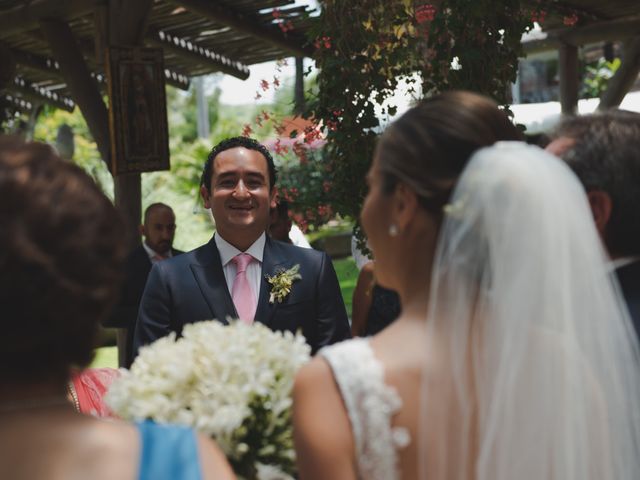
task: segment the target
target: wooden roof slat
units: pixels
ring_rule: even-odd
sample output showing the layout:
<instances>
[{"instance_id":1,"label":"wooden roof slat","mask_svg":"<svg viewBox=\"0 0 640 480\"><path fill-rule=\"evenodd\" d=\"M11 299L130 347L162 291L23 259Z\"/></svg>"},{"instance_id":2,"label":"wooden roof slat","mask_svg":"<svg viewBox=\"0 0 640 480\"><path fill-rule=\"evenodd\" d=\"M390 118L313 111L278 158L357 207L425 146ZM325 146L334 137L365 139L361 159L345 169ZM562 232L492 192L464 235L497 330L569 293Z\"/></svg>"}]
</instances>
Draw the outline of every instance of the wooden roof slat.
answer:
<instances>
[{"instance_id":1,"label":"wooden roof slat","mask_svg":"<svg viewBox=\"0 0 640 480\"><path fill-rule=\"evenodd\" d=\"M238 61L231 59L195 42L178 37L166 32L160 31L154 28L149 28L147 39L151 42L177 54L189 57L200 63L209 64L215 69L244 80L249 77L249 70L247 66Z\"/></svg>"},{"instance_id":2,"label":"wooden roof slat","mask_svg":"<svg viewBox=\"0 0 640 480\"><path fill-rule=\"evenodd\" d=\"M13 106L21 111L27 112L33 109L33 104L28 100L20 97L13 94L3 94L3 98Z\"/></svg>"},{"instance_id":3,"label":"wooden roof slat","mask_svg":"<svg viewBox=\"0 0 640 480\"><path fill-rule=\"evenodd\" d=\"M59 94L51 90L39 86L33 82L22 77L16 77L13 84L8 91L15 91L19 92L21 96L32 100L51 104L59 108L70 112L74 110L75 104L72 99Z\"/></svg>"},{"instance_id":4,"label":"wooden roof slat","mask_svg":"<svg viewBox=\"0 0 640 480\"><path fill-rule=\"evenodd\" d=\"M563 43L577 46L602 41L615 41L640 35L640 14L621 18L604 22L591 23L584 26L571 27L548 31L545 39L526 42L523 46L526 53L531 53L556 48Z\"/></svg>"},{"instance_id":5,"label":"wooden roof slat","mask_svg":"<svg viewBox=\"0 0 640 480\"><path fill-rule=\"evenodd\" d=\"M302 47L302 41L296 41L293 35L286 36L277 28L271 28L264 25L247 15L241 13L235 9L219 3L205 0L172 0L176 3L190 10L213 20L230 26L236 30L255 37L283 49L291 54L298 56L312 56L312 51L308 48Z\"/></svg>"},{"instance_id":6,"label":"wooden roof slat","mask_svg":"<svg viewBox=\"0 0 640 480\"><path fill-rule=\"evenodd\" d=\"M42 0L33 2L24 2L23 6L0 12L0 40L29 29L35 29L39 28L39 20L46 18L59 18L68 20L74 18L92 13L99 0Z\"/></svg>"}]
</instances>

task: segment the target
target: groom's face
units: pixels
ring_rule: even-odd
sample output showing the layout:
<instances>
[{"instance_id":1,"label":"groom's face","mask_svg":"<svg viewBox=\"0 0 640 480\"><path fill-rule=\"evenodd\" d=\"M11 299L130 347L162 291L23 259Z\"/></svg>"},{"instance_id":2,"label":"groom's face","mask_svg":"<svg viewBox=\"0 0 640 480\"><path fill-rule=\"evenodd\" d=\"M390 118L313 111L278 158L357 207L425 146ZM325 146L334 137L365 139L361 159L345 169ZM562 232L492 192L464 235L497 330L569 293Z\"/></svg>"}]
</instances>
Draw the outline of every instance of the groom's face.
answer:
<instances>
[{"instance_id":1,"label":"groom's face","mask_svg":"<svg viewBox=\"0 0 640 480\"><path fill-rule=\"evenodd\" d=\"M202 193L206 209L210 207L216 223L216 229L224 239L241 250L248 248L268 227L271 208L275 207L275 191L269 183L267 160L260 152L242 147L236 147L220 152L213 161L213 171L209 190L203 189Z\"/></svg>"}]
</instances>

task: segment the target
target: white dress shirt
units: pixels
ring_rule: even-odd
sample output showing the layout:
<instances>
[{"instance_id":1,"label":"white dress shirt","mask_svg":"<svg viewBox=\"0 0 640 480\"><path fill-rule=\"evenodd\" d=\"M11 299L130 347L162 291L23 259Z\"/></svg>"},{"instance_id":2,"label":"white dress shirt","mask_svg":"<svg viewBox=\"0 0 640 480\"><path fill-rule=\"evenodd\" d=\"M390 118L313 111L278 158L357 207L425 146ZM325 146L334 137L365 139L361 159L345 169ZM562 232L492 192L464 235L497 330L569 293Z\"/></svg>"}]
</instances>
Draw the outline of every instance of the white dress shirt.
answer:
<instances>
[{"instance_id":1,"label":"white dress shirt","mask_svg":"<svg viewBox=\"0 0 640 480\"><path fill-rule=\"evenodd\" d=\"M264 250L266 239L266 234L264 233L244 252L242 252L222 238L218 233L215 232L214 239L219 252L225 278L230 295L237 271L236 266L231 260L237 255L241 253L247 253L255 259L247 267L246 274L257 304L258 300L262 271L262 263Z\"/></svg>"},{"instance_id":2,"label":"white dress shirt","mask_svg":"<svg viewBox=\"0 0 640 480\"><path fill-rule=\"evenodd\" d=\"M170 258L173 256L172 251L170 248L167 253L164 255L160 255L152 249L145 243L147 242L142 242L143 247L147 253L152 264L154 264L158 262L159 261L158 257Z\"/></svg>"}]
</instances>

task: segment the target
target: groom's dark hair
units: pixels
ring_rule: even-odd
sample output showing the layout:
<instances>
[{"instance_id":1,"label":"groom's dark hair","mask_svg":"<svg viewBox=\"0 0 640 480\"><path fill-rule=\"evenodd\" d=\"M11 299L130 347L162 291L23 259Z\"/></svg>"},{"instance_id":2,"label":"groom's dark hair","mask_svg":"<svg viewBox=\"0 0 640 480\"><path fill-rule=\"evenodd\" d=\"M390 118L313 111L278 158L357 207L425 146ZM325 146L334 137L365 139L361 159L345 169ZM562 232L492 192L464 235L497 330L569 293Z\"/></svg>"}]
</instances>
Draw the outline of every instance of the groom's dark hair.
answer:
<instances>
[{"instance_id":1,"label":"groom's dark hair","mask_svg":"<svg viewBox=\"0 0 640 480\"><path fill-rule=\"evenodd\" d=\"M276 184L277 174L273 158L268 149L253 138L242 136L238 136L225 139L213 147L206 160L201 178L201 186L204 186L210 193L211 189L210 186L213 173L213 164L217 155L226 150L238 147L243 147L250 150L254 150L260 153L266 159L269 176L269 189L272 190Z\"/></svg>"},{"instance_id":2,"label":"groom's dark hair","mask_svg":"<svg viewBox=\"0 0 640 480\"><path fill-rule=\"evenodd\" d=\"M622 110L611 110L587 115L566 118L554 134L555 138L565 137L574 141L561 155L577 176L587 191L603 191L610 197L612 206L611 214L605 229L604 241L610 254L622 256L639 255L640 251L640 151L638 144L640 137L640 114Z\"/></svg>"}]
</instances>

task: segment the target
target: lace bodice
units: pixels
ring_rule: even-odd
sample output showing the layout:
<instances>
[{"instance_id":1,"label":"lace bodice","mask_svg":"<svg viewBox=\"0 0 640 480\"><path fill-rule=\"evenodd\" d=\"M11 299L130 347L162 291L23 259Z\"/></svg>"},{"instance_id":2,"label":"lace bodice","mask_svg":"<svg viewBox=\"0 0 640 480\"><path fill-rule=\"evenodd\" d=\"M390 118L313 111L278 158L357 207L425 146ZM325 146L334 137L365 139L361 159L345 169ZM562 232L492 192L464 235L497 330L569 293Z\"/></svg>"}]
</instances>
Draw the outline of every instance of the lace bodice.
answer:
<instances>
[{"instance_id":1,"label":"lace bodice","mask_svg":"<svg viewBox=\"0 0 640 480\"><path fill-rule=\"evenodd\" d=\"M391 426L391 418L402 407L402 401L395 390L384 383L384 368L375 357L367 340L358 338L322 349L320 353L330 365L347 409L354 439L359 477L365 480L396 480L400 477L397 462L397 450L408 445L410 440L408 432L404 428Z\"/></svg>"}]
</instances>

